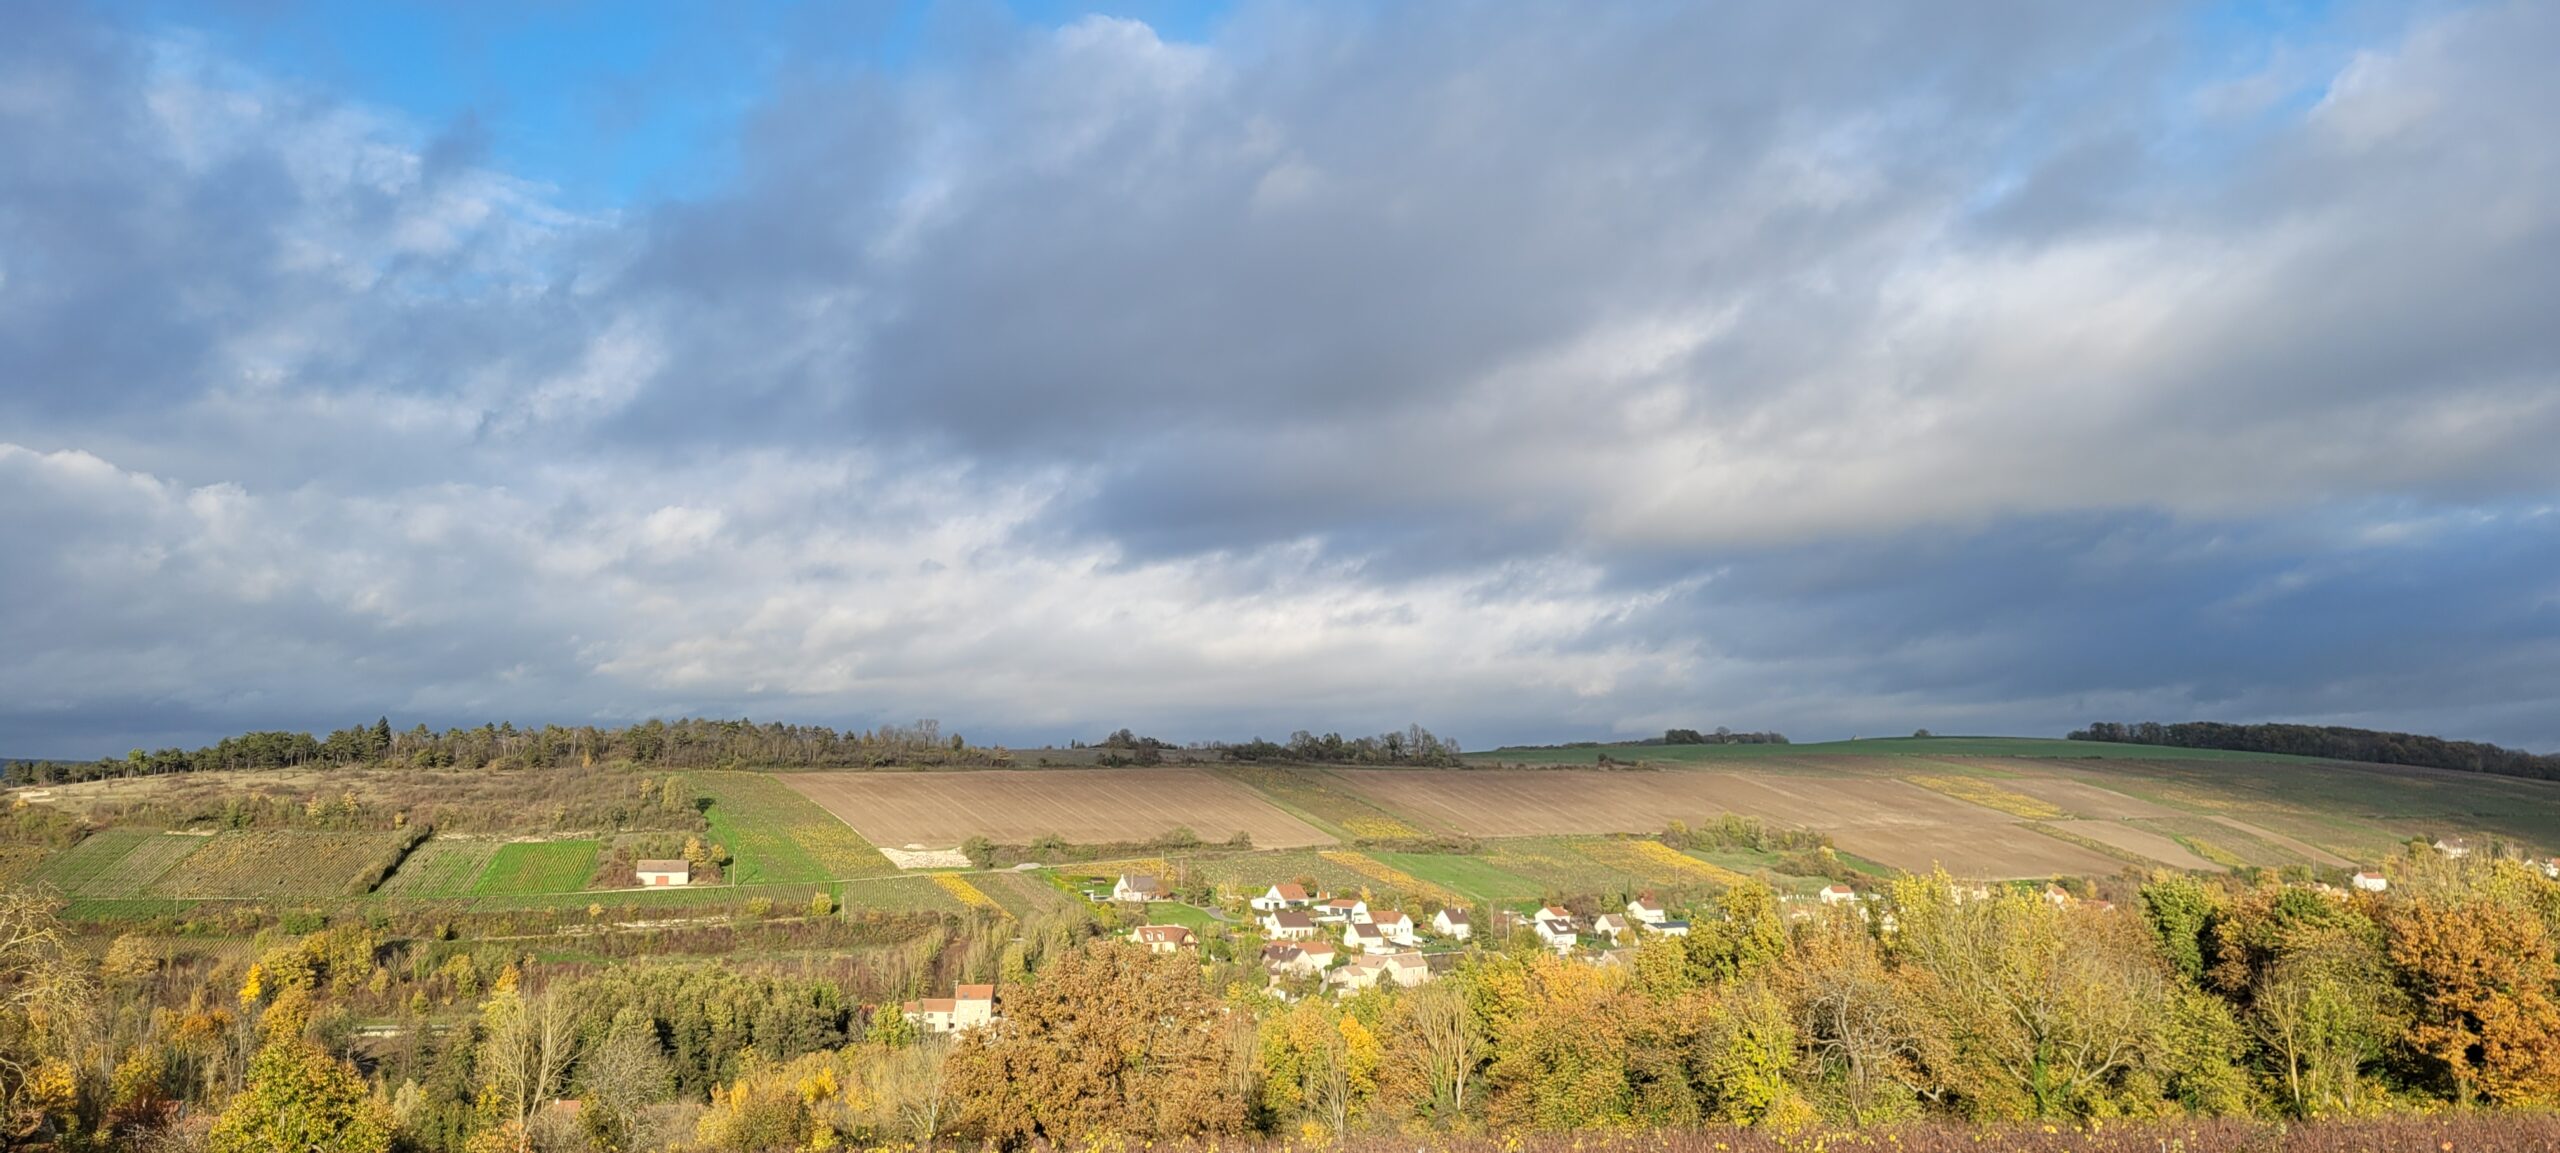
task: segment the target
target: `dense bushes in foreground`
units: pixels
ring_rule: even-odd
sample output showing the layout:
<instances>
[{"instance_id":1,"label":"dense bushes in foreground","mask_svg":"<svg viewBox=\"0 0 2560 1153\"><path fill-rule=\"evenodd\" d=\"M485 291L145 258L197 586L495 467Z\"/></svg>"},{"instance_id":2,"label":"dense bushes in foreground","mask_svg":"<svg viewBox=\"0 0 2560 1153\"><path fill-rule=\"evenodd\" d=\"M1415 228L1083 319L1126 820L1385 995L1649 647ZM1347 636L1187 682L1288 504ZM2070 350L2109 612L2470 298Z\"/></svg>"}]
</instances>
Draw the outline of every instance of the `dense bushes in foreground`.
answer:
<instances>
[{"instance_id":1,"label":"dense bushes in foreground","mask_svg":"<svg viewBox=\"0 0 2560 1153\"><path fill-rule=\"evenodd\" d=\"M212 1149L260 1149L313 1126L363 1140L330 1148L763 1151L960 1142L1012 1149L1303 1143L1529 1149L1745 1149L2284 1150L2549 1148L2560 1072L2560 884L2527 864L2419 854L2395 862L2384 894L2160 875L2118 909L1937 876L1902 878L1876 903L1789 907L1759 884L1737 884L1694 913L1693 932L1602 955L1558 956L1525 934L1452 958L1421 985L1330 996L1303 980L1271 996L1259 967L1099 938L1083 919L1020 925L997 917L884 945L854 972L817 953L780 967L751 960L610 966L543 961L536 941L396 940L361 922L262 933L249 952L185 951L130 935L92 954L34 897L0 902L0 1141L69 1150L213 1137ZM894 1002L956 981L994 981L999 1022L954 1038L916 1037Z\"/></svg>"}]
</instances>

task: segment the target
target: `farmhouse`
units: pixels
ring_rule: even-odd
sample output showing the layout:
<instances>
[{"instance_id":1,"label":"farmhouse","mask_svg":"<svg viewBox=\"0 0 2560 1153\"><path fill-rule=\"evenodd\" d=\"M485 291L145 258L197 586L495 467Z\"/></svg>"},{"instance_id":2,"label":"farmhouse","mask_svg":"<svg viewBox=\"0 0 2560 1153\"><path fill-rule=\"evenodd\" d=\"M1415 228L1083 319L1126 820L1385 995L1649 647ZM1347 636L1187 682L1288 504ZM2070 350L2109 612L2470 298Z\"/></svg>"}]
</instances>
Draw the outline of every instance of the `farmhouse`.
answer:
<instances>
[{"instance_id":1,"label":"farmhouse","mask_svg":"<svg viewBox=\"0 0 2560 1153\"><path fill-rule=\"evenodd\" d=\"M1578 935L1575 925L1569 915L1549 916L1549 912L1561 913L1561 910L1542 909L1539 916L1534 919L1533 930L1542 943L1555 949L1560 953L1568 952L1577 944Z\"/></svg>"},{"instance_id":2,"label":"farmhouse","mask_svg":"<svg viewBox=\"0 0 2560 1153\"><path fill-rule=\"evenodd\" d=\"M1112 892L1113 899L1117 901L1142 902L1165 900L1170 898L1170 894L1160 880L1152 875L1136 874L1125 874L1118 877Z\"/></svg>"},{"instance_id":3,"label":"farmhouse","mask_svg":"<svg viewBox=\"0 0 2560 1153\"><path fill-rule=\"evenodd\" d=\"M1640 923L1648 925L1658 925L1669 919L1667 910L1663 903L1651 895L1643 895L1629 901L1626 907L1627 916Z\"/></svg>"},{"instance_id":4,"label":"farmhouse","mask_svg":"<svg viewBox=\"0 0 2560 1153\"><path fill-rule=\"evenodd\" d=\"M1819 897L1822 903L1827 906L1850 903L1856 900L1856 893L1846 884L1834 883L1820 890Z\"/></svg>"},{"instance_id":5,"label":"farmhouse","mask_svg":"<svg viewBox=\"0 0 2560 1153\"><path fill-rule=\"evenodd\" d=\"M687 886L690 879L690 863L682 859L644 859L636 863L635 872L639 884L646 887Z\"/></svg>"},{"instance_id":6,"label":"farmhouse","mask_svg":"<svg viewBox=\"0 0 2560 1153\"><path fill-rule=\"evenodd\" d=\"M1261 919L1266 935L1276 940L1310 940L1317 936L1319 931L1312 917L1302 910L1281 910L1269 913Z\"/></svg>"},{"instance_id":7,"label":"farmhouse","mask_svg":"<svg viewBox=\"0 0 2560 1153\"><path fill-rule=\"evenodd\" d=\"M950 998L931 998L906 1002L902 1007L904 1017L927 1033L954 1033L990 1023L993 1019L992 1007L994 986L990 984L964 984L955 986L955 995Z\"/></svg>"},{"instance_id":8,"label":"farmhouse","mask_svg":"<svg viewBox=\"0 0 2560 1153\"><path fill-rule=\"evenodd\" d=\"M2382 873L2370 871L2360 871L2352 877L2352 885L2355 889L2374 892L2388 891L2389 882Z\"/></svg>"},{"instance_id":9,"label":"farmhouse","mask_svg":"<svg viewBox=\"0 0 2560 1153\"><path fill-rule=\"evenodd\" d=\"M1348 897L1332 899L1316 904L1314 908L1316 919L1332 923L1366 923L1369 919L1369 913L1365 901Z\"/></svg>"},{"instance_id":10,"label":"farmhouse","mask_svg":"<svg viewBox=\"0 0 2560 1153\"><path fill-rule=\"evenodd\" d=\"M1195 945L1196 940L1191 930L1186 927L1175 925L1143 925L1132 930L1129 940L1145 946L1150 953L1169 954Z\"/></svg>"},{"instance_id":11,"label":"farmhouse","mask_svg":"<svg viewBox=\"0 0 2560 1153\"><path fill-rule=\"evenodd\" d=\"M1364 953L1375 954L1389 952L1399 947L1396 943L1389 940L1378 925L1363 922L1348 924L1345 934L1345 945Z\"/></svg>"},{"instance_id":12,"label":"farmhouse","mask_svg":"<svg viewBox=\"0 0 2560 1153\"><path fill-rule=\"evenodd\" d=\"M1593 918L1592 929L1595 934L1606 936L1613 945L1619 943L1630 931L1628 919L1620 914L1610 913Z\"/></svg>"},{"instance_id":13,"label":"farmhouse","mask_svg":"<svg viewBox=\"0 0 2560 1153\"><path fill-rule=\"evenodd\" d=\"M1284 909L1299 908L1310 905L1313 901L1302 886L1293 883L1272 886L1262 895L1252 899L1249 904L1255 911L1268 913Z\"/></svg>"},{"instance_id":14,"label":"farmhouse","mask_svg":"<svg viewBox=\"0 0 2560 1153\"><path fill-rule=\"evenodd\" d=\"M1402 946L1411 947L1417 944L1415 923L1406 913L1391 910L1373 915L1371 923L1385 939Z\"/></svg>"},{"instance_id":15,"label":"farmhouse","mask_svg":"<svg viewBox=\"0 0 2560 1153\"><path fill-rule=\"evenodd\" d=\"M1433 916L1434 930L1441 935L1462 941L1470 939L1472 930L1469 914L1464 908L1444 907Z\"/></svg>"}]
</instances>

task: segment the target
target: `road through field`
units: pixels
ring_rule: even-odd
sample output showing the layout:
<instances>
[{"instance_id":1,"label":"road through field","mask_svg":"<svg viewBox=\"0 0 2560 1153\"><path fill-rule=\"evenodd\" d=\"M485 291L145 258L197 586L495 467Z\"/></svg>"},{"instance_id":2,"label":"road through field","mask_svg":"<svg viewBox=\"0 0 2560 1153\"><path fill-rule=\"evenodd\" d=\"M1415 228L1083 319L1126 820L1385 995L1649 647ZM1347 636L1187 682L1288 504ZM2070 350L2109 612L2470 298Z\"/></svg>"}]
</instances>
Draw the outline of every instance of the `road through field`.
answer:
<instances>
[{"instance_id":1,"label":"road through field","mask_svg":"<svg viewBox=\"0 0 2560 1153\"><path fill-rule=\"evenodd\" d=\"M1051 833L1073 842L1147 841L1184 827L1205 841L1224 841L1241 830L1257 848L1286 848L1335 843L1332 837L1284 811L1246 787L1197 768L1015 770L922 773L868 772L779 774L776 778L831 812L876 845L951 847L974 835L1017 845Z\"/></svg>"}]
</instances>

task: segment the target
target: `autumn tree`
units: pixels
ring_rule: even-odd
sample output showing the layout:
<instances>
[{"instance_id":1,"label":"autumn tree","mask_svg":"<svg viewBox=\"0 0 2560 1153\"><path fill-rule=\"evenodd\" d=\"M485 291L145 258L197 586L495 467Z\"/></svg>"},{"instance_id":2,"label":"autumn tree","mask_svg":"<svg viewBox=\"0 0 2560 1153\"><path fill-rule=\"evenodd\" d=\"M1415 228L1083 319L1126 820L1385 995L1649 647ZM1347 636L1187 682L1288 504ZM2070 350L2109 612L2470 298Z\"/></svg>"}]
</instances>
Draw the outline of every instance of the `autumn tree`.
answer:
<instances>
[{"instance_id":1,"label":"autumn tree","mask_svg":"<svg viewBox=\"0 0 2560 1153\"><path fill-rule=\"evenodd\" d=\"M2467 1103L2479 1096L2503 1105L2548 1105L2560 1099L2560 1005L2553 999L2560 972L2547 926L2535 913L2498 900L2454 904L2429 897L2398 908L2388 921L2388 955L2416 1014L2406 1040L2450 1085L2456 1100Z\"/></svg>"},{"instance_id":2,"label":"autumn tree","mask_svg":"<svg viewBox=\"0 0 2560 1153\"><path fill-rule=\"evenodd\" d=\"M2099 925L2027 893L2006 889L1975 898L1942 873L1894 883L1895 953L1905 994L1919 1022L1920 1061L1976 1115L2053 1117L2087 1112L2116 1080L2146 1063L2158 1041L2173 994L2164 966L2116 925Z\"/></svg>"},{"instance_id":3,"label":"autumn tree","mask_svg":"<svg viewBox=\"0 0 2560 1153\"><path fill-rule=\"evenodd\" d=\"M948 1074L958 1121L977 1134L1011 1146L1037 1140L1071 1143L1099 1133L1161 1139L1241 1131L1246 1119L1244 1102L1226 1090L1235 1049L1223 1031L1234 1026L1205 987L1196 960L1178 955L1157 955L1117 940L1099 941L1056 955L1033 981L1004 989L998 1025L969 1032L954 1049Z\"/></svg>"},{"instance_id":4,"label":"autumn tree","mask_svg":"<svg viewBox=\"0 0 2560 1153\"><path fill-rule=\"evenodd\" d=\"M209 1153L268 1153L289 1149L301 1153L384 1153L391 1148L393 1125L388 1110L370 1096L356 1070L295 1034L273 1036L251 1063L247 1085L224 1110L209 1133Z\"/></svg>"},{"instance_id":5,"label":"autumn tree","mask_svg":"<svg viewBox=\"0 0 2560 1153\"><path fill-rule=\"evenodd\" d=\"M98 993L71 949L59 916L60 902L26 890L0 890L0 1121L10 1139L33 1137L65 1120L79 1101L79 1072Z\"/></svg>"},{"instance_id":6,"label":"autumn tree","mask_svg":"<svg viewBox=\"0 0 2560 1153\"><path fill-rule=\"evenodd\" d=\"M1895 1105L1915 1096L1918 1027L1877 945L1864 926L1844 916L1819 923L1797 937L1795 953L1777 985L1791 1007L1797 1037L1807 1053L1837 1087L1844 1113L1854 1125L1901 1112Z\"/></svg>"}]
</instances>

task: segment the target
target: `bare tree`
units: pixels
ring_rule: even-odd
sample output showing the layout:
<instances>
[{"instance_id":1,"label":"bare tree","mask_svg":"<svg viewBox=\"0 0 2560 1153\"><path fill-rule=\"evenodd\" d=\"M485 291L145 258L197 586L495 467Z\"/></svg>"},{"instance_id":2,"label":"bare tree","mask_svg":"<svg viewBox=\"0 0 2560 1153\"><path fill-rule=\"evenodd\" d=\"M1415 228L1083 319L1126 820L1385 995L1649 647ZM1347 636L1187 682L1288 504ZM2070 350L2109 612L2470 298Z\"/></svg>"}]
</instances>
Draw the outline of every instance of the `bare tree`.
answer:
<instances>
[{"instance_id":1,"label":"bare tree","mask_svg":"<svg viewBox=\"0 0 2560 1153\"><path fill-rule=\"evenodd\" d=\"M1453 984L1430 984L1409 994L1409 1019L1423 1053L1429 1104L1435 1115L1450 1124L1463 1117L1468 1106L1470 1090L1486 1057L1486 1039L1483 1027L1463 991Z\"/></svg>"},{"instance_id":2,"label":"bare tree","mask_svg":"<svg viewBox=\"0 0 2560 1153\"><path fill-rule=\"evenodd\" d=\"M480 1066L496 1085L521 1133L530 1131L535 1116L556 1098L565 1083L566 1073L578 1054L573 1008L547 990L531 993L505 991L484 1004Z\"/></svg>"}]
</instances>

